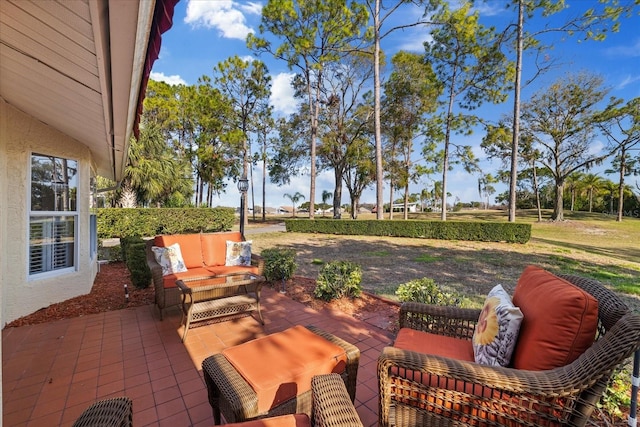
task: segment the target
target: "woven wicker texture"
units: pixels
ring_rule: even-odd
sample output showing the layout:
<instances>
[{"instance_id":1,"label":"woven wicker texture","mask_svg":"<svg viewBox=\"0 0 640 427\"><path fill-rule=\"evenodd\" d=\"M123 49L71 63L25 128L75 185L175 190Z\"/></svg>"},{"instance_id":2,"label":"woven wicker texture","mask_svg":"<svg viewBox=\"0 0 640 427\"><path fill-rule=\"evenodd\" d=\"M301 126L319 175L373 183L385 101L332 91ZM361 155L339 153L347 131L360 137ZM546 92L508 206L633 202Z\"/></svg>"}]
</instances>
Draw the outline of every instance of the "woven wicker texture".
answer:
<instances>
[{"instance_id":1,"label":"woven wicker texture","mask_svg":"<svg viewBox=\"0 0 640 427\"><path fill-rule=\"evenodd\" d=\"M256 393L244 379L226 359L222 354L216 354L205 359L202 365L210 403L213 411L214 423L219 424L223 415L227 423L236 423L258 418L297 413L304 413L312 417L312 395L311 391L300 394L265 413L259 413ZM347 356L347 365L344 372L341 376L348 392L349 397L352 403L355 398L357 374L360 356L360 352L357 347L333 335L312 326L306 326L309 330L344 349Z\"/></svg>"},{"instance_id":2,"label":"woven wicker texture","mask_svg":"<svg viewBox=\"0 0 640 427\"><path fill-rule=\"evenodd\" d=\"M599 328L596 342L574 362L566 366L546 371L524 371L507 368L487 366L388 347L384 349L378 361L379 411L379 425L387 426L584 426L602 395L614 369L622 363L640 346L640 316L631 313L617 295L595 280L566 275L562 277L593 295L599 301ZM404 305L401 311L400 326L470 340L480 311L410 303Z\"/></svg>"},{"instance_id":3,"label":"woven wicker texture","mask_svg":"<svg viewBox=\"0 0 640 427\"><path fill-rule=\"evenodd\" d=\"M340 426L349 427L363 427L347 391L341 376L337 374L327 374L313 377L311 382L313 415L313 425L316 427L336 427Z\"/></svg>"},{"instance_id":4,"label":"woven wicker texture","mask_svg":"<svg viewBox=\"0 0 640 427\"><path fill-rule=\"evenodd\" d=\"M147 264L152 274L152 279L154 284L155 294L155 302L159 310L161 321L163 318L163 308L181 304L182 299L182 293L178 287L164 288L164 281L161 267L156 260L151 248L154 244L154 238L146 241L146 255ZM256 254L252 254L251 259L251 263L258 268L257 275L262 275L264 271L264 259Z\"/></svg>"},{"instance_id":5,"label":"woven wicker texture","mask_svg":"<svg viewBox=\"0 0 640 427\"><path fill-rule=\"evenodd\" d=\"M88 407L74 423L72 427L129 427L133 425L132 418L132 400L126 397L118 397L99 401Z\"/></svg>"}]
</instances>

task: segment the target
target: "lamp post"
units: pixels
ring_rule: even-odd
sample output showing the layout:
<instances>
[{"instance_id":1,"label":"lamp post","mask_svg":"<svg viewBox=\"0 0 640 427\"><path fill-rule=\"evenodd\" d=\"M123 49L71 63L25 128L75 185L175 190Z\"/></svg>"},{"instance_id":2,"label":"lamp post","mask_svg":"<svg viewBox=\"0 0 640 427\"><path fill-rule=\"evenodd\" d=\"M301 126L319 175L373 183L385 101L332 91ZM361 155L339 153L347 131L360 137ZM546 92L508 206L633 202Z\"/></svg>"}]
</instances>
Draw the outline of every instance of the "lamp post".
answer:
<instances>
[{"instance_id":1,"label":"lamp post","mask_svg":"<svg viewBox=\"0 0 640 427\"><path fill-rule=\"evenodd\" d=\"M239 191L241 195L240 212L240 232L243 239L244 239L245 210L245 196L249 186L248 181L246 174L243 174L241 178L238 181L237 186Z\"/></svg>"}]
</instances>

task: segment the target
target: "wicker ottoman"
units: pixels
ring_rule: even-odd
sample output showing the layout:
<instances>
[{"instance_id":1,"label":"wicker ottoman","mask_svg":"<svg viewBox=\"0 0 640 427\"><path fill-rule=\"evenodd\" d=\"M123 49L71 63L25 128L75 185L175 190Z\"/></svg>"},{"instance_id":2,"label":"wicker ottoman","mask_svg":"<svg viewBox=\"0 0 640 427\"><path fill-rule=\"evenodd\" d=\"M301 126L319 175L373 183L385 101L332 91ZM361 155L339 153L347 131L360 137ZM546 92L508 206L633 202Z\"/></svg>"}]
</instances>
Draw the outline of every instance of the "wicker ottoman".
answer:
<instances>
[{"instance_id":1,"label":"wicker ottoman","mask_svg":"<svg viewBox=\"0 0 640 427\"><path fill-rule=\"evenodd\" d=\"M312 416L312 395L309 384L304 387L300 387L300 392L284 401L280 401L265 410L265 402L259 402L258 394L250 384L253 379L246 380L222 352L206 358L202 364L205 381L207 385L209 401L212 407L215 424L220 424L222 413L227 423L236 423L254 419L288 414L303 413ZM344 381L352 403L355 398L357 372L359 363L360 353L357 347L331 334L312 326L307 326L306 329L327 342L327 346L336 345L343 350L347 362L339 366L344 367L340 374ZM301 360L310 357L304 354L295 353L297 343L293 343L283 351L282 358ZM264 362L260 367L266 376L274 378L286 377L287 372L277 372L278 368ZM267 347L286 335L291 330L288 330L259 339L259 345ZM279 387L284 389L293 385L286 380ZM255 342L249 342L228 350L238 349ZM314 374L322 374L328 372L317 372Z\"/></svg>"}]
</instances>

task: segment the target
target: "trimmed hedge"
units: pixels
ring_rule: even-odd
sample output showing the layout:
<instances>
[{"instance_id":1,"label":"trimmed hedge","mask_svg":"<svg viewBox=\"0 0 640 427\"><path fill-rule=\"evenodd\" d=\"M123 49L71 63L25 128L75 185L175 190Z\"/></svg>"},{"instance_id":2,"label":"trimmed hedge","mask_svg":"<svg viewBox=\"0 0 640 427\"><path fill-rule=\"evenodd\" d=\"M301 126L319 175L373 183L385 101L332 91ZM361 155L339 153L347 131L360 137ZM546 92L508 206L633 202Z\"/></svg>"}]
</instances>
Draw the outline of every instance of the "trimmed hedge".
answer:
<instances>
[{"instance_id":1,"label":"trimmed hedge","mask_svg":"<svg viewBox=\"0 0 640 427\"><path fill-rule=\"evenodd\" d=\"M362 220L304 219L285 219L286 231L294 232L351 235L365 235L422 238L448 240L483 241L495 242L524 243L529 242L531 235L531 224L504 222L431 221L413 220Z\"/></svg>"},{"instance_id":2,"label":"trimmed hedge","mask_svg":"<svg viewBox=\"0 0 640 427\"><path fill-rule=\"evenodd\" d=\"M118 238L134 236L153 236L161 234L172 234L202 232L230 231L235 221L234 208L217 208L105 208L97 210L97 228L98 238Z\"/></svg>"}]
</instances>

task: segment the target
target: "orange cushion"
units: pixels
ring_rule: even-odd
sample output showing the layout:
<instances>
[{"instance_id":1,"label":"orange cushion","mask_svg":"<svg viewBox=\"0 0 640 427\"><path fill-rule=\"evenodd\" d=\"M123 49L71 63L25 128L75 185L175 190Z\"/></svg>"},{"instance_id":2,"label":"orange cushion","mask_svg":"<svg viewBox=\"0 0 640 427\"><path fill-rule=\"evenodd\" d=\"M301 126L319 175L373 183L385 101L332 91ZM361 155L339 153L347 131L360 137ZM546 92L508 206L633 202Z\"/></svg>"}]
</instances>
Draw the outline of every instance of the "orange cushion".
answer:
<instances>
[{"instance_id":1,"label":"orange cushion","mask_svg":"<svg viewBox=\"0 0 640 427\"><path fill-rule=\"evenodd\" d=\"M295 326L284 331L263 337L235 346L224 349L222 353L253 389L257 395L259 413L264 413L286 401L311 389L311 378L315 375L331 373L343 373L346 367L347 356L343 348L324 339L302 326Z\"/></svg>"},{"instance_id":2,"label":"orange cushion","mask_svg":"<svg viewBox=\"0 0 640 427\"><path fill-rule=\"evenodd\" d=\"M536 266L528 266L521 275L513 295L513 303L520 308L524 316L521 326L518 341L512 359L513 368L531 370L546 370L567 365L576 359L593 344L596 334L598 322L598 302L592 295L578 287Z\"/></svg>"},{"instance_id":3,"label":"orange cushion","mask_svg":"<svg viewBox=\"0 0 640 427\"><path fill-rule=\"evenodd\" d=\"M176 288L176 280L181 279L185 279L199 277L206 277L215 275L203 267L199 267L190 269L184 272L176 273L171 273L163 277L163 282L164 288Z\"/></svg>"},{"instance_id":4,"label":"orange cushion","mask_svg":"<svg viewBox=\"0 0 640 427\"><path fill-rule=\"evenodd\" d=\"M268 418L237 423L226 424L227 427L310 427L311 425L309 418L306 414L296 414L292 415L286 415Z\"/></svg>"},{"instance_id":5,"label":"orange cushion","mask_svg":"<svg viewBox=\"0 0 640 427\"><path fill-rule=\"evenodd\" d=\"M203 266L202 249L200 234L178 234L174 235L162 235L156 236L154 242L156 246L161 246L165 247L177 243L179 244L185 265L188 269Z\"/></svg>"},{"instance_id":6,"label":"orange cushion","mask_svg":"<svg viewBox=\"0 0 640 427\"><path fill-rule=\"evenodd\" d=\"M426 354L436 355L451 358L473 362L474 360L474 353L471 341L458 338L444 336L415 330L408 328L402 328L399 332L393 346L405 350Z\"/></svg>"},{"instance_id":7,"label":"orange cushion","mask_svg":"<svg viewBox=\"0 0 640 427\"><path fill-rule=\"evenodd\" d=\"M258 274L258 266L214 266L212 267L205 267L208 272L213 275L225 275L236 274L246 272L251 273Z\"/></svg>"},{"instance_id":8,"label":"orange cushion","mask_svg":"<svg viewBox=\"0 0 640 427\"><path fill-rule=\"evenodd\" d=\"M220 232L218 233L205 233L201 234L202 255L205 266L224 266L226 259L226 241L242 242L242 237L240 232Z\"/></svg>"}]
</instances>

